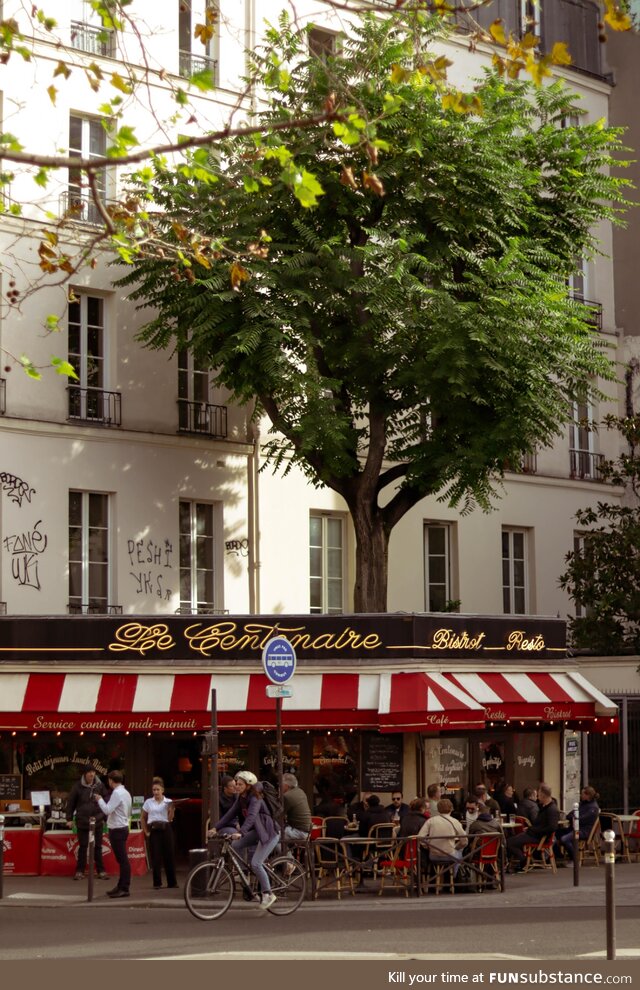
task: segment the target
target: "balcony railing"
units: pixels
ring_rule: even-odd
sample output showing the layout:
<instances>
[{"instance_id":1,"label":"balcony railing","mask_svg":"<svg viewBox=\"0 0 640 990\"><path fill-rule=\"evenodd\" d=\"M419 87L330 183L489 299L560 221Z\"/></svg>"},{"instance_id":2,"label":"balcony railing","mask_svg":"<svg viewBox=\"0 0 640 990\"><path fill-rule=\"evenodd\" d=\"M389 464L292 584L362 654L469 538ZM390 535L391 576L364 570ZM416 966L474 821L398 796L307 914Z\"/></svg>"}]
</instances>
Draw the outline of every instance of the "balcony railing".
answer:
<instances>
[{"instance_id":1,"label":"balcony railing","mask_svg":"<svg viewBox=\"0 0 640 990\"><path fill-rule=\"evenodd\" d=\"M74 602L68 602L68 613L71 615L91 615L95 614L116 615L123 615L123 605L110 605L101 601L92 600L88 603Z\"/></svg>"},{"instance_id":2,"label":"balcony railing","mask_svg":"<svg viewBox=\"0 0 640 990\"><path fill-rule=\"evenodd\" d=\"M179 75L186 78L207 71L211 72L213 85L216 85L217 77L217 60L201 55L196 55L188 51L180 50L179 55Z\"/></svg>"},{"instance_id":3,"label":"balcony railing","mask_svg":"<svg viewBox=\"0 0 640 990\"><path fill-rule=\"evenodd\" d=\"M99 424L105 426L121 426L121 393L93 387L84 387L69 385L67 388L69 403L68 419Z\"/></svg>"},{"instance_id":4,"label":"balcony railing","mask_svg":"<svg viewBox=\"0 0 640 990\"><path fill-rule=\"evenodd\" d=\"M0 379L0 415L4 415L6 412L6 380L1 378Z\"/></svg>"},{"instance_id":5,"label":"balcony railing","mask_svg":"<svg viewBox=\"0 0 640 990\"><path fill-rule=\"evenodd\" d=\"M72 47L78 50L105 57L113 57L114 47L114 37L113 33L103 28L95 27L84 22L72 21L70 39Z\"/></svg>"},{"instance_id":6,"label":"balcony railing","mask_svg":"<svg viewBox=\"0 0 640 990\"><path fill-rule=\"evenodd\" d=\"M582 296L577 294L573 294L572 298L583 305L588 308L590 312L587 317L587 324L600 333L603 327L602 310L602 305L601 303L586 299Z\"/></svg>"},{"instance_id":7,"label":"balcony railing","mask_svg":"<svg viewBox=\"0 0 640 990\"><path fill-rule=\"evenodd\" d=\"M196 606L188 605L180 605L175 611L175 615L225 615L229 614L229 609L221 609L213 604L204 603Z\"/></svg>"},{"instance_id":8,"label":"balcony railing","mask_svg":"<svg viewBox=\"0 0 640 990\"><path fill-rule=\"evenodd\" d=\"M60 215L77 222L95 226L104 226L104 220L90 193L71 188L60 195ZM102 199L106 209L109 205L108 201Z\"/></svg>"},{"instance_id":9,"label":"balcony railing","mask_svg":"<svg viewBox=\"0 0 640 990\"><path fill-rule=\"evenodd\" d=\"M521 456L520 460L514 464L511 460L506 460L504 466L505 470L513 473L524 474L537 474L537 453L528 453Z\"/></svg>"},{"instance_id":10,"label":"balcony railing","mask_svg":"<svg viewBox=\"0 0 640 990\"><path fill-rule=\"evenodd\" d=\"M604 460L604 455L602 454L584 450L570 449L570 477L585 480L598 480L600 476L600 468Z\"/></svg>"},{"instance_id":11,"label":"balcony railing","mask_svg":"<svg viewBox=\"0 0 640 990\"><path fill-rule=\"evenodd\" d=\"M178 403L179 415L179 432L197 433L214 438L223 439L227 438L227 407L208 403L179 399Z\"/></svg>"}]
</instances>

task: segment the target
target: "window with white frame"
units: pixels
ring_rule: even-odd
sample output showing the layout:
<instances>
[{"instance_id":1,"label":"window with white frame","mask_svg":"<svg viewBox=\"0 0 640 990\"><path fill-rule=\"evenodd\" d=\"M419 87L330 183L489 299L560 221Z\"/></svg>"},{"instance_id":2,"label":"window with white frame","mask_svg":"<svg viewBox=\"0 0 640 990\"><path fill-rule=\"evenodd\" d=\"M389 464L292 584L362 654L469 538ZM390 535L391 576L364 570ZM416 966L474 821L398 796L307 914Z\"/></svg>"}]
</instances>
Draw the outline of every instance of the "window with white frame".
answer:
<instances>
[{"instance_id":1,"label":"window with white frame","mask_svg":"<svg viewBox=\"0 0 640 990\"><path fill-rule=\"evenodd\" d=\"M77 381L70 379L68 387L69 405L69 418L103 425L120 426L121 402L120 393L106 391L106 371L105 352L106 334L105 319L106 299L95 295L74 293L73 298L68 305L68 359L78 377Z\"/></svg>"},{"instance_id":2,"label":"window with white frame","mask_svg":"<svg viewBox=\"0 0 640 990\"><path fill-rule=\"evenodd\" d=\"M193 501L181 500L179 505L180 585L180 611L199 613L215 612L217 607L214 602L214 508L212 504Z\"/></svg>"},{"instance_id":3,"label":"window with white frame","mask_svg":"<svg viewBox=\"0 0 640 990\"><path fill-rule=\"evenodd\" d=\"M503 613L508 614L526 614L528 607L527 569L527 549L528 531L523 529L506 529L502 529L502 566L503 588Z\"/></svg>"},{"instance_id":4,"label":"window with white frame","mask_svg":"<svg viewBox=\"0 0 640 990\"><path fill-rule=\"evenodd\" d=\"M310 613L315 614L342 614L344 607L345 525L343 517L331 514L311 513L310 518L309 538L310 556Z\"/></svg>"},{"instance_id":5,"label":"window with white frame","mask_svg":"<svg viewBox=\"0 0 640 990\"><path fill-rule=\"evenodd\" d=\"M178 13L179 29L178 34L179 56L179 74L186 78L199 73L212 72L212 82L215 86L217 71L217 58L220 17L216 0L207 0L203 3L197 4L192 0L178 0ZM197 40L198 50L193 52L193 42L196 23L204 21L206 28L212 32L205 45Z\"/></svg>"},{"instance_id":6,"label":"window with white frame","mask_svg":"<svg viewBox=\"0 0 640 990\"><path fill-rule=\"evenodd\" d=\"M69 121L69 155L85 159L102 158L106 155L107 145L107 137L103 119L75 114L71 114ZM71 168L68 171L68 188L67 199L64 205L65 210L72 218L85 223L99 225L104 222L80 170ZM103 169L95 173L96 189L101 199L104 200L106 191L106 174Z\"/></svg>"},{"instance_id":7,"label":"window with white frame","mask_svg":"<svg viewBox=\"0 0 640 990\"><path fill-rule=\"evenodd\" d=\"M114 32L104 27L101 16L95 9L91 0L74 0L71 4L70 38L71 46L78 50L105 57L114 55Z\"/></svg>"},{"instance_id":8,"label":"window with white frame","mask_svg":"<svg viewBox=\"0 0 640 990\"><path fill-rule=\"evenodd\" d=\"M311 27L308 33L308 44L310 54L322 60L336 55L338 50L338 35L334 32L316 27Z\"/></svg>"},{"instance_id":9,"label":"window with white frame","mask_svg":"<svg viewBox=\"0 0 640 990\"><path fill-rule=\"evenodd\" d=\"M595 445L596 435L593 422L593 405L587 401L578 401L573 404L573 413L570 428L570 477L588 480L599 478L598 468L603 456L595 451Z\"/></svg>"},{"instance_id":10,"label":"window with white frame","mask_svg":"<svg viewBox=\"0 0 640 990\"><path fill-rule=\"evenodd\" d=\"M426 523L424 527L425 606L426 611L433 612L443 611L451 599L451 528L450 524Z\"/></svg>"},{"instance_id":11,"label":"window with white frame","mask_svg":"<svg viewBox=\"0 0 640 990\"><path fill-rule=\"evenodd\" d=\"M69 490L69 612L90 612L107 613L110 599L109 506L109 495L104 493Z\"/></svg>"}]
</instances>

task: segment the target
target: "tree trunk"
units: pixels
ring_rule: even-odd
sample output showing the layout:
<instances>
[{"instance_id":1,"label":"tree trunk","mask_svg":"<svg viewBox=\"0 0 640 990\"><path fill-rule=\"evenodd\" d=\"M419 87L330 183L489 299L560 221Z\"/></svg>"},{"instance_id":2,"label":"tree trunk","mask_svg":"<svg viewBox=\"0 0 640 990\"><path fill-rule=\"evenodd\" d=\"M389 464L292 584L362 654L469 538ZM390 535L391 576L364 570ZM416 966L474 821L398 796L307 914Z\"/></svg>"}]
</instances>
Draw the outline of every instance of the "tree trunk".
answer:
<instances>
[{"instance_id":1,"label":"tree trunk","mask_svg":"<svg viewBox=\"0 0 640 990\"><path fill-rule=\"evenodd\" d=\"M385 612L387 607L388 561L388 548L389 538L381 511L375 506L357 504L350 507L356 538L356 573L354 591L354 612Z\"/></svg>"}]
</instances>

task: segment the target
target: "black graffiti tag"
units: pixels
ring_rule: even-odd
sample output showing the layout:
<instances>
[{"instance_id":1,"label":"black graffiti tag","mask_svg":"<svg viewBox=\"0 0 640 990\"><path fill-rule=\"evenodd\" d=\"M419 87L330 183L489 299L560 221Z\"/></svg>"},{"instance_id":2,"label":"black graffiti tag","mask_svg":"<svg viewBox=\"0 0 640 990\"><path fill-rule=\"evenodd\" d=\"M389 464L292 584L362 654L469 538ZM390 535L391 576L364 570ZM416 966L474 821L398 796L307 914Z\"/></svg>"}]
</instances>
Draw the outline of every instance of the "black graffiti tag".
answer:
<instances>
[{"instance_id":1,"label":"black graffiti tag","mask_svg":"<svg viewBox=\"0 0 640 990\"><path fill-rule=\"evenodd\" d=\"M37 590L41 589L38 567L39 559L46 549L49 538L39 530L42 520L38 520L31 531L4 537L3 544L11 556L11 569L12 575L19 585L32 587Z\"/></svg>"}]
</instances>

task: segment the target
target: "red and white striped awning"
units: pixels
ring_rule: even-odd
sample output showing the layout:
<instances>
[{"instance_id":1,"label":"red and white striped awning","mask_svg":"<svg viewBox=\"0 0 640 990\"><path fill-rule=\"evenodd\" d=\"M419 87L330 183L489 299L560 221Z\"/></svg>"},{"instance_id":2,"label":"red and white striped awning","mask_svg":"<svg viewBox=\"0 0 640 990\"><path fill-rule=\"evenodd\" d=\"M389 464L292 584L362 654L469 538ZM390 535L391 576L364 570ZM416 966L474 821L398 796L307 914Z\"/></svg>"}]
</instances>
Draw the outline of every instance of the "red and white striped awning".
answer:
<instances>
[{"instance_id":1,"label":"red and white striped awning","mask_svg":"<svg viewBox=\"0 0 640 990\"><path fill-rule=\"evenodd\" d=\"M578 672L510 672L446 673L445 678L462 689L484 707L486 720L497 721L513 719L556 721L572 721L599 716L616 716L617 706L589 682Z\"/></svg>"},{"instance_id":2,"label":"red and white striped awning","mask_svg":"<svg viewBox=\"0 0 640 990\"><path fill-rule=\"evenodd\" d=\"M616 706L578 673L451 673L415 672L387 673L297 673L292 683L293 697L283 699L282 724L289 729L369 728L384 731L413 731L428 732L484 728L486 721L516 718L566 721L615 714ZM211 691L215 688L219 728L272 728L275 720L275 700L266 697L267 677L262 673L222 673L218 674L120 673L0 673L0 729L39 731L202 731L211 726Z\"/></svg>"}]
</instances>

